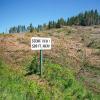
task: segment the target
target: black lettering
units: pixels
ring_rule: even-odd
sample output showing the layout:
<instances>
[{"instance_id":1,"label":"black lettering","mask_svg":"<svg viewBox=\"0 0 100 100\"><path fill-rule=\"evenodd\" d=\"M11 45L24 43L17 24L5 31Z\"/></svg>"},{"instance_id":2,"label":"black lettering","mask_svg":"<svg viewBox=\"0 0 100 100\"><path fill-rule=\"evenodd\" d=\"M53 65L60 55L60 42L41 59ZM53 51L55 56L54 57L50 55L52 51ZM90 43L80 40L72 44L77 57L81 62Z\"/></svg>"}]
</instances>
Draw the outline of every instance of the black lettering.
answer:
<instances>
[{"instance_id":1,"label":"black lettering","mask_svg":"<svg viewBox=\"0 0 100 100\"><path fill-rule=\"evenodd\" d=\"M45 48L46 46L44 43L43 47Z\"/></svg>"},{"instance_id":2,"label":"black lettering","mask_svg":"<svg viewBox=\"0 0 100 100\"><path fill-rule=\"evenodd\" d=\"M38 48L41 48L41 44L38 44Z\"/></svg>"},{"instance_id":3,"label":"black lettering","mask_svg":"<svg viewBox=\"0 0 100 100\"><path fill-rule=\"evenodd\" d=\"M40 39L32 39L32 43L37 43L41 42Z\"/></svg>"},{"instance_id":4,"label":"black lettering","mask_svg":"<svg viewBox=\"0 0 100 100\"><path fill-rule=\"evenodd\" d=\"M43 47L45 48L49 48L51 46L47 44L44 44Z\"/></svg>"},{"instance_id":5,"label":"black lettering","mask_svg":"<svg viewBox=\"0 0 100 100\"><path fill-rule=\"evenodd\" d=\"M50 46L51 45L47 45L48 49Z\"/></svg>"},{"instance_id":6,"label":"black lettering","mask_svg":"<svg viewBox=\"0 0 100 100\"><path fill-rule=\"evenodd\" d=\"M37 44L32 44L32 48L37 48Z\"/></svg>"}]
</instances>

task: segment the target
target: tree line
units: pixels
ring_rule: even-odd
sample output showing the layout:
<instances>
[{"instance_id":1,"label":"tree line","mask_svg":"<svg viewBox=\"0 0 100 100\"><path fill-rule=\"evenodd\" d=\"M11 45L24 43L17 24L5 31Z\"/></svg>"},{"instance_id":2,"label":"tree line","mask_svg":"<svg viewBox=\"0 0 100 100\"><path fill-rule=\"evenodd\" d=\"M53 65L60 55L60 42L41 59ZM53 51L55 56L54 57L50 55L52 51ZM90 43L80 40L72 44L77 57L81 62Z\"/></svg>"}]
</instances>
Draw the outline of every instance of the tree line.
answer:
<instances>
[{"instance_id":1,"label":"tree line","mask_svg":"<svg viewBox=\"0 0 100 100\"><path fill-rule=\"evenodd\" d=\"M99 25L100 23L100 15L98 11L96 10L93 10L89 11L85 11L84 13L80 13L76 16L71 17L66 20L63 18L61 18L56 21L49 21L47 24L39 25L36 27L33 26L32 23L27 27L24 25L18 25L16 28L15 26L10 28L9 31L9 33L17 33L30 32L37 31L37 32L48 29L56 28L60 28L64 26L73 25L88 26L95 25Z\"/></svg>"},{"instance_id":2,"label":"tree line","mask_svg":"<svg viewBox=\"0 0 100 100\"><path fill-rule=\"evenodd\" d=\"M66 26L67 25L67 21L66 21L62 18L61 18L56 21L49 21L48 24L39 25L36 27L33 26L32 23L28 26L27 27L24 25L20 25L12 27L9 29L9 33L17 33L30 32L37 31L37 32L48 29L57 28L61 28L61 26Z\"/></svg>"},{"instance_id":3,"label":"tree line","mask_svg":"<svg viewBox=\"0 0 100 100\"><path fill-rule=\"evenodd\" d=\"M85 26L98 25L100 24L100 15L97 10L93 10L89 11L85 11L85 13L81 13L76 16L74 16L70 18L68 18L67 23L67 25L78 25Z\"/></svg>"}]
</instances>

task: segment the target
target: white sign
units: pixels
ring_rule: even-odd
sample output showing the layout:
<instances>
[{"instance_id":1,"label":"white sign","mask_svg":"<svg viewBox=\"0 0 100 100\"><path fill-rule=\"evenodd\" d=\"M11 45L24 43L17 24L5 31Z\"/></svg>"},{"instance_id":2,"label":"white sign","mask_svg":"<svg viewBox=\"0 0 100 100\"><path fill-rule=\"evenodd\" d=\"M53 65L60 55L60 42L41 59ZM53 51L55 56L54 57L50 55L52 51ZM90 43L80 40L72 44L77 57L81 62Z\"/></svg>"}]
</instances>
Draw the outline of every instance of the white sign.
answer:
<instances>
[{"instance_id":1,"label":"white sign","mask_svg":"<svg viewBox=\"0 0 100 100\"><path fill-rule=\"evenodd\" d=\"M34 50L50 50L51 48L51 38L47 38L37 37L32 37L31 40L31 49Z\"/></svg>"}]
</instances>

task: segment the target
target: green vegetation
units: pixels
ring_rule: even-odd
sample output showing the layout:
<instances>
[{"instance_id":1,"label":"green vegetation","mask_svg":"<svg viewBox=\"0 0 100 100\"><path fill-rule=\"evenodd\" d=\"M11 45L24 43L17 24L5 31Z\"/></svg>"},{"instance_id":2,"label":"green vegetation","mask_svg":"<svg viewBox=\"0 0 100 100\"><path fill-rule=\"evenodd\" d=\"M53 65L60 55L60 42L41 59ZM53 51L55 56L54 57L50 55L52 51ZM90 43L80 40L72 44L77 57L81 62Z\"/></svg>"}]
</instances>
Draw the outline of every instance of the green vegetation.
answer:
<instances>
[{"instance_id":1,"label":"green vegetation","mask_svg":"<svg viewBox=\"0 0 100 100\"><path fill-rule=\"evenodd\" d=\"M25 75L37 74L41 74L39 73L39 69L38 58L35 56L34 56L32 61L26 68L26 69L27 74Z\"/></svg>"},{"instance_id":2,"label":"green vegetation","mask_svg":"<svg viewBox=\"0 0 100 100\"><path fill-rule=\"evenodd\" d=\"M49 61L48 60L45 64L45 69L44 76L46 79L46 81L47 79L52 90L52 94L54 98L54 100L62 100L60 99L65 100L82 100L87 99L92 100L93 97L91 93L86 91L87 90L85 90L83 85L78 83L75 78L73 72L67 69L68 68L61 67L61 66L57 64L53 64Z\"/></svg>"},{"instance_id":3,"label":"green vegetation","mask_svg":"<svg viewBox=\"0 0 100 100\"><path fill-rule=\"evenodd\" d=\"M40 88L42 87L38 86L36 82L32 81L30 81L26 80L24 76L22 76L19 72L19 74L10 69L10 67L6 65L3 61L0 60L0 70L1 68L0 73L0 100L35 100L33 99L38 100L49 100L46 98L49 98L48 91L45 90L44 87Z\"/></svg>"},{"instance_id":4,"label":"green vegetation","mask_svg":"<svg viewBox=\"0 0 100 100\"><path fill-rule=\"evenodd\" d=\"M27 79L22 73L16 73L16 71L14 71L1 60L0 61L0 96L0 100L53 100L86 100L84 99L91 100L98 100L100 99L96 99L96 97L90 92L86 90L84 86L75 79L74 74L72 71L67 68L61 66L57 64L52 63L50 60L46 60L44 63L44 71L43 78L40 80L44 80L44 82L45 86L40 85L39 86L38 81L33 80L29 80L28 78L30 75L31 74L27 75ZM28 72L35 73L37 64L37 59L35 56L30 64L29 65L31 66L28 66Z\"/></svg>"}]
</instances>

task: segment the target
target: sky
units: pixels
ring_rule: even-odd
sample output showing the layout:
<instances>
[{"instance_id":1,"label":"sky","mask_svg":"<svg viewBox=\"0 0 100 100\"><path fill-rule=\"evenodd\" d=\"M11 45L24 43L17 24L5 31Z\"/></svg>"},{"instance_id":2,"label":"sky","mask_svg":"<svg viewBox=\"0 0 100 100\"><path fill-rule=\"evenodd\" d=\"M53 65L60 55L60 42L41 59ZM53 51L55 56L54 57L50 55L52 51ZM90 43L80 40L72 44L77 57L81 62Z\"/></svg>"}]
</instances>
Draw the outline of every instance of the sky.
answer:
<instances>
[{"instance_id":1,"label":"sky","mask_svg":"<svg viewBox=\"0 0 100 100\"><path fill-rule=\"evenodd\" d=\"M50 20L54 20L56 21L57 19L62 17L67 20L67 18L78 14L87 10L87 11L93 9L95 10L96 8L100 13L100 0L0 0L0 32L6 32L8 31L10 27L20 25L26 25L26 26L30 24L31 22L33 25L34 26L38 26L36 25L46 23Z\"/></svg>"}]
</instances>

